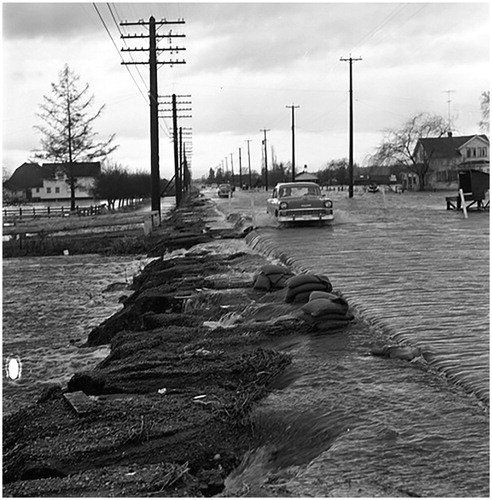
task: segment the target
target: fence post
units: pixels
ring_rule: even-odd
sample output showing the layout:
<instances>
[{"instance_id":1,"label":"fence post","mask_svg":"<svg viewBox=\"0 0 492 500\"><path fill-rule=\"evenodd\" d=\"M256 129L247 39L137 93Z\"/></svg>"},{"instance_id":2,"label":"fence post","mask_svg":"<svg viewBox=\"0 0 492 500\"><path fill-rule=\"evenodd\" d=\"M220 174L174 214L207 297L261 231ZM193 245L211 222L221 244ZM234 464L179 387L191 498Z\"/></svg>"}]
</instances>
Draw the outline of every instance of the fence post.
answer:
<instances>
[{"instance_id":1,"label":"fence post","mask_svg":"<svg viewBox=\"0 0 492 500\"><path fill-rule=\"evenodd\" d=\"M464 217L465 219L468 218L466 205L464 195L462 187L461 189L460 187L459 192L460 198L461 200Z\"/></svg>"}]
</instances>

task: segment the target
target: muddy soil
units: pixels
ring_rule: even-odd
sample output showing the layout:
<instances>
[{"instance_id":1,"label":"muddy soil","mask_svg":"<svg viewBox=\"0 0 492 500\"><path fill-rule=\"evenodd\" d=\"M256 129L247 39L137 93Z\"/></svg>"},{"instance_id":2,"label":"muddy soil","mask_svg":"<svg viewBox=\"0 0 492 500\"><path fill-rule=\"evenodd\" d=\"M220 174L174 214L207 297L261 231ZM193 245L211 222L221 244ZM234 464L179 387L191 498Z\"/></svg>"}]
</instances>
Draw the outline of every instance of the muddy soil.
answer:
<instances>
[{"instance_id":1,"label":"muddy soil","mask_svg":"<svg viewBox=\"0 0 492 500\"><path fill-rule=\"evenodd\" d=\"M154 237L145 243L151 255L157 256L134 282L132 295L122 298L124 307L89 334L86 345L111 344L111 354L91 371L74 374L65 388L53 386L41 394L37 403L5 418L3 422L3 495L8 497L29 496L43 497L176 496L203 496L226 495L225 478L238 466L246 452L258 446L260 437L249 417L252 408L273 389L282 387L289 382L283 375L292 360L275 348L288 337L308 332L310 327L297 316L299 305L285 304L281 292L271 293L253 290L253 273L269 262L254 253L230 250L227 240L244 236L246 230L240 225L218 233L208 230L204 215L212 209L205 201L192 198L173 214ZM205 245L171 260L169 252L212 241L211 250Z\"/></svg>"}]
</instances>

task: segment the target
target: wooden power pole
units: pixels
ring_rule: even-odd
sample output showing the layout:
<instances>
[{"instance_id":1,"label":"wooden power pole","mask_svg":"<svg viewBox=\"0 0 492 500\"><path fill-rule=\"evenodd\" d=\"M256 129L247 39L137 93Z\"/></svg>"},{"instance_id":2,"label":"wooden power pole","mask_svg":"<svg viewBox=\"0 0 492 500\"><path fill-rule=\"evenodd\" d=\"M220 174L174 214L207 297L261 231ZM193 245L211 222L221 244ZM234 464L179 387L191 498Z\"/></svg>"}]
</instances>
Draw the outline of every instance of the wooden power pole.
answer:
<instances>
[{"instance_id":1,"label":"wooden power pole","mask_svg":"<svg viewBox=\"0 0 492 500\"><path fill-rule=\"evenodd\" d=\"M184 64L185 60L158 61L158 53L168 50L177 51L185 49L179 47L161 48L157 48L157 40L163 38L184 37L185 35L174 34L170 31L167 35L158 35L155 29L163 25L176 24L185 24L184 20L169 21L165 20L156 21L152 15L148 22L144 21L132 22L121 22L120 26L148 26L148 34L120 35L124 39L138 39L149 38L149 48L126 48L120 49L124 52L133 52L142 51L149 52L149 61L123 61L122 64L148 64L150 72L149 77L150 128L151 158L151 207L152 211L158 211L160 220L161 213L160 204L160 183L159 160L158 89L157 73L158 65L167 64Z\"/></svg>"},{"instance_id":2,"label":"wooden power pole","mask_svg":"<svg viewBox=\"0 0 492 500\"><path fill-rule=\"evenodd\" d=\"M269 129L261 129L261 130L264 134L264 138L263 142L264 148L264 152L265 172L265 190L268 191L268 172L267 151L267 140L266 133L271 130Z\"/></svg>"},{"instance_id":3,"label":"wooden power pole","mask_svg":"<svg viewBox=\"0 0 492 500\"><path fill-rule=\"evenodd\" d=\"M353 93L352 70L352 65L353 61L359 61L363 59L359 58L352 58L350 54L349 58L341 58L340 61L349 61L349 198L353 198Z\"/></svg>"},{"instance_id":4,"label":"wooden power pole","mask_svg":"<svg viewBox=\"0 0 492 500\"><path fill-rule=\"evenodd\" d=\"M292 112L291 126L292 132L292 182L295 182L295 125L294 121L295 115L295 109L301 107L299 106L292 105L290 106L286 106L287 108L291 108Z\"/></svg>"}]
</instances>

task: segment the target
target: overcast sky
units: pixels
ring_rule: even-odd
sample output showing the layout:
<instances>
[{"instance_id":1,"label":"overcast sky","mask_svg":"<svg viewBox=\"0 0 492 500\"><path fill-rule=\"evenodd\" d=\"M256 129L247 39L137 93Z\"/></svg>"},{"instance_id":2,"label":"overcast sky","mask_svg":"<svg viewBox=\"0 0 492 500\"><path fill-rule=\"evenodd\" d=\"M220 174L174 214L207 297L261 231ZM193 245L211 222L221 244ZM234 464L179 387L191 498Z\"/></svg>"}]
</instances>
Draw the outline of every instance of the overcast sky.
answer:
<instances>
[{"instance_id":1,"label":"overcast sky","mask_svg":"<svg viewBox=\"0 0 492 500\"><path fill-rule=\"evenodd\" d=\"M363 58L353 64L354 104L354 160L363 166L383 138L385 130L398 127L418 112L432 112L447 117L450 110L454 134L479 134L481 92L489 89L490 58L489 53L489 3L155 3L2 3L3 28L3 168L12 171L30 158L32 151L40 146L40 137L33 127L40 122L35 113L66 63L80 78L81 84L88 83L95 98L95 107L105 104L105 112L93 126L102 139L115 132L118 146L111 159L132 170L150 170L148 65L126 66L120 63L131 55L119 51L126 45L119 34L145 33L144 27L120 27L120 21L148 20L150 16L172 20L183 18L186 24L171 27L175 33L184 33L187 38L175 38L171 43L187 49L173 55L163 52L159 60L184 59L187 64L161 65L158 77L159 95L191 95L192 118L181 119L179 126L192 128L192 170L195 178L228 161L229 169L232 155L236 174L241 147L243 168L247 167L247 139L250 143L252 169L260 170L263 132L266 128L269 164L273 148L278 161L291 162L291 109L285 106L296 105L296 165L314 171L324 167L328 161L348 157L348 103L349 65L339 58ZM169 139L170 119L162 119L160 134L160 176L170 178L173 174L172 146ZM145 39L125 42L132 48L147 46ZM147 60L147 52L133 53L134 60ZM159 33L169 33L169 26L161 28ZM159 46L168 47L168 41L163 39Z\"/></svg>"}]
</instances>

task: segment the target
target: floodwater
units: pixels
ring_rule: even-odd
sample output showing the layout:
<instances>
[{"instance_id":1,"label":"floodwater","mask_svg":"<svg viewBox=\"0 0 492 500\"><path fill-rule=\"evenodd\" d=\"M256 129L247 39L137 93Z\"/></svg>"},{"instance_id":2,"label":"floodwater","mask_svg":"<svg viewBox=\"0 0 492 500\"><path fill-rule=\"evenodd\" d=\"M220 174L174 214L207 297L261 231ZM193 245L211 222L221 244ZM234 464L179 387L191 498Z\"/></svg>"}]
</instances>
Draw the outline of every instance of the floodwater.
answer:
<instances>
[{"instance_id":1,"label":"floodwater","mask_svg":"<svg viewBox=\"0 0 492 500\"><path fill-rule=\"evenodd\" d=\"M259 433L264 435L265 447L276 446L273 458L260 449L241 476L257 484L263 482L281 495L283 486L297 496L413 496L464 497L489 496L489 213L470 213L466 220L462 213L446 211L445 193L358 193L350 200L345 191L325 193L335 201L335 222L329 227L280 227L264 214L264 204L256 199L248 208L259 229L247 238L256 250L291 266L294 270L324 274L348 300L360 322L335 335L319 335L293 340L284 348L294 356L295 381L286 389L273 392L257 411ZM426 361L409 362L370 356L370 348L377 341L400 342L421 348Z\"/></svg>"},{"instance_id":2,"label":"floodwater","mask_svg":"<svg viewBox=\"0 0 492 500\"><path fill-rule=\"evenodd\" d=\"M110 353L107 347L81 349L77 347L85 342L90 331L122 307L118 300L123 295L132 293L128 289L134 275L143 268L148 259L136 258L132 256L115 256L81 255L73 256L43 257L3 259L3 359L5 364L9 358L20 359L22 371L20 379L12 381L3 373L3 411L7 413L35 399L46 384L53 383L65 384L74 372L91 368Z\"/></svg>"},{"instance_id":3,"label":"floodwater","mask_svg":"<svg viewBox=\"0 0 492 500\"><path fill-rule=\"evenodd\" d=\"M248 237L250 246L274 259L281 259L298 271L305 270L327 275L335 288L345 295L360 321L338 334L292 338L277 346L293 355L292 383L284 389L273 391L255 412L256 429L266 448L276 446L275 457L261 449L242 473L250 484L267 484L280 497L285 490L296 496L322 496L345 497L368 496L489 497L489 421L488 417L489 357L489 214L473 213L465 220L461 213L445 211L444 193L358 194L350 201L344 192L326 193L335 200L335 223L328 227L280 228L264 212L265 193L237 193L234 200L217 201L230 209L251 214L258 229ZM90 330L121 307L117 299L128 292L126 286L147 261L128 257L108 257L88 255L13 259L3 261L3 358L16 357L22 362L22 376L16 383L3 376L3 408L6 413L38 396L40 387L49 382L66 382L73 372L88 368L107 355L107 347L80 349L76 346L85 341ZM407 342L424 350L426 363L374 357L368 353L375 340Z\"/></svg>"}]
</instances>

